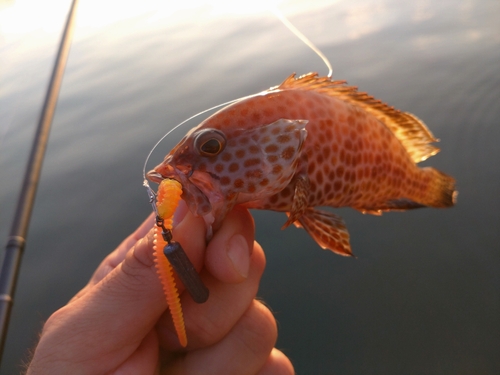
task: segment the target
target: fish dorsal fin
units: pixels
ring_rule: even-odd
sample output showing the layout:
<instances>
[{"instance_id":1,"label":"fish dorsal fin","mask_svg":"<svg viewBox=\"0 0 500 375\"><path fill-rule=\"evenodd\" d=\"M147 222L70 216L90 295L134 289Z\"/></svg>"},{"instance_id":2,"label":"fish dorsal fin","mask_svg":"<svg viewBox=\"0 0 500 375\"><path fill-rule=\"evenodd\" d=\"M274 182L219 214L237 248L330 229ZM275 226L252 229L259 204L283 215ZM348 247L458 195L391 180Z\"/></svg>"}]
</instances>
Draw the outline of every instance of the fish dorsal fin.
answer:
<instances>
[{"instance_id":1,"label":"fish dorsal fin","mask_svg":"<svg viewBox=\"0 0 500 375\"><path fill-rule=\"evenodd\" d=\"M429 143L438 141L432 134L423 122L411 113L400 111L388 105L364 92L359 92L355 86L346 86L347 81L339 80L333 80L329 77L318 77L318 73L308 73L295 79L295 74L291 75L278 86L271 88L272 90L301 89L314 91L338 98L362 109L371 114L388 127L403 145L415 163L423 161L439 152L438 148Z\"/></svg>"}]
</instances>

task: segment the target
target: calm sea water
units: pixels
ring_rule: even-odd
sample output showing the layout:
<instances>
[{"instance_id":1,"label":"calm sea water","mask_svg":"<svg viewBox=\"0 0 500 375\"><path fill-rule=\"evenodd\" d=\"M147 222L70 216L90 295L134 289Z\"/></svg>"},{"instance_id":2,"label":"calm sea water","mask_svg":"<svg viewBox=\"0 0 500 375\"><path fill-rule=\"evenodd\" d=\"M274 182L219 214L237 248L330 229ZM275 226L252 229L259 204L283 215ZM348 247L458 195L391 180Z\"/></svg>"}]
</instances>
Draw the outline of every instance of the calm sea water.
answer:
<instances>
[{"instance_id":1,"label":"calm sea water","mask_svg":"<svg viewBox=\"0 0 500 375\"><path fill-rule=\"evenodd\" d=\"M313 8L304 1L287 1L279 7L328 57L334 66L334 78L343 79L398 108L419 115L441 141L441 153L425 162L455 176L460 194L457 207L447 210L426 209L373 217L347 209L338 210L347 222L357 259L346 259L320 249L304 231L292 228L280 231L285 215L256 211L257 239L265 249L268 263L258 295L273 309L279 323L278 345L292 360L299 374L471 374L495 374L500 372L500 172L500 123L500 4L497 0L439 1L354 0L316 2ZM51 135L21 271L1 375L17 373L45 319L83 287L97 265L150 211L141 178L142 165L151 147L167 130L202 109L279 84L291 73L327 72L322 62L268 12L243 13L207 5L181 9L145 3L131 8L91 0L83 1ZM0 2L1 33L0 240L5 243L35 126L69 1L44 13L34 1L23 10L23 1ZM170 137L153 156L153 165L187 132L185 128Z\"/></svg>"}]
</instances>

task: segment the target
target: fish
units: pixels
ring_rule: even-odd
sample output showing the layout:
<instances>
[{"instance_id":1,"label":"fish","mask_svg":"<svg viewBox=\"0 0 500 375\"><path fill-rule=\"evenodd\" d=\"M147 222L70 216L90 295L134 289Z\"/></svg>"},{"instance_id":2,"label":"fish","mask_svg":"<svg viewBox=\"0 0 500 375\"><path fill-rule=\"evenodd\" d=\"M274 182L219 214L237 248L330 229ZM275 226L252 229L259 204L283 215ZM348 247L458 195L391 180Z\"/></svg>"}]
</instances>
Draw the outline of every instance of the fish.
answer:
<instances>
[{"instance_id":1,"label":"fish","mask_svg":"<svg viewBox=\"0 0 500 375\"><path fill-rule=\"evenodd\" d=\"M147 173L147 178L156 183L168 177L181 183L183 190L182 196L191 211L205 220L208 240L220 226L227 213L237 204L250 209L260 209L284 212L288 217L283 228L292 224L307 231L320 247L345 256L353 256L349 235L344 219L329 210L317 207L350 207L364 213L378 215L386 211L402 211L424 207L446 208L455 205L457 195L454 178L432 167L419 168L417 164L436 154L440 150L432 144L438 141L423 122L413 114L401 111L340 80L334 80L328 76L322 77L313 72L298 77L294 74L287 77L281 84L251 96L240 99L216 112L189 131L155 168Z\"/></svg>"}]
</instances>

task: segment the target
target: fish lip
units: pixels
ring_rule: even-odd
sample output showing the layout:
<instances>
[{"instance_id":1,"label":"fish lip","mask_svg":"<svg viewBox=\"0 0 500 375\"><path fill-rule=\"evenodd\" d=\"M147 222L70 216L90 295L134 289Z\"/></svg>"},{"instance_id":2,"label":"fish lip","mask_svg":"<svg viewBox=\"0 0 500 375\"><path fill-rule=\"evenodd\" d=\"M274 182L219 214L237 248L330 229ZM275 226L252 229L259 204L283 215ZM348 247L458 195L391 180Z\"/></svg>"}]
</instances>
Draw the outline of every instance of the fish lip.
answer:
<instances>
[{"instance_id":1,"label":"fish lip","mask_svg":"<svg viewBox=\"0 0 500 375\"><path fill-rule=\"evenodd\" d=\"M165 177L155 170L154 169L149 171L146 174L146 178L153 182L158 183L159 183L165 179L167 177Z\"/></svg>"}]
</instances>

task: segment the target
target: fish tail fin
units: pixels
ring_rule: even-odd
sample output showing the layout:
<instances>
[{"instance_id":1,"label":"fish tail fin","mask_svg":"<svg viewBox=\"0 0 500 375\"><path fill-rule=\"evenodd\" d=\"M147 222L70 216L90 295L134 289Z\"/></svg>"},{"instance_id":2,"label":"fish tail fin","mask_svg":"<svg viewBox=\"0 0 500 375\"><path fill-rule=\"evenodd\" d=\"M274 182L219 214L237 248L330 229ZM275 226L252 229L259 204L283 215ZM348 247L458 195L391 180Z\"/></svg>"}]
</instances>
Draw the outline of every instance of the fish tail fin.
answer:
<instances>
[{"instance_id":1,"label":"fish tail fin","mask_svg":"<svg viewBox=\"0 0 500 375\"><path fill-rule=\"evenodd\" d=\"M454 206L458 193L455 188L455 179L448 175L436 169L430 167L426 167L421 170L430 177L428 192L423 200L418 202L429 207L444 208Z\"/></svg>"}]
</instances>

